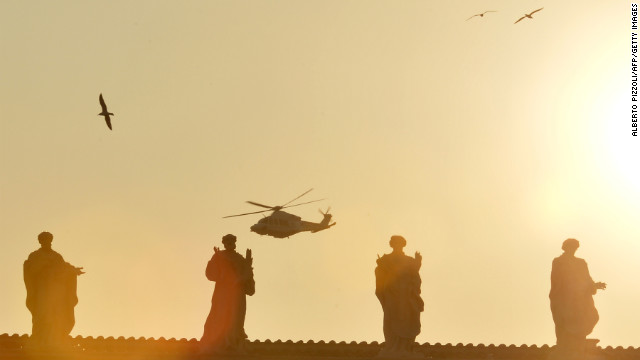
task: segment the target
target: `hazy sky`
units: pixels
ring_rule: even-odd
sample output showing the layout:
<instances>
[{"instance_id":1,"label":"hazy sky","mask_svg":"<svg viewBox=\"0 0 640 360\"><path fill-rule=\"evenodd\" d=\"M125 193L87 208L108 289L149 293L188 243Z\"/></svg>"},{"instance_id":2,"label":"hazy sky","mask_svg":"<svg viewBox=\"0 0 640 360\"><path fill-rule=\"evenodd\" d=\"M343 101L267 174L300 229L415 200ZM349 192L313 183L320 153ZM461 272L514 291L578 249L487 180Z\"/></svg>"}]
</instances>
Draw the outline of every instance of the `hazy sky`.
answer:
<instances>
[{"instance_id":1,"label":"hazy sky","mask_svg":"<svg viewBox=\"0 0 640 360\"><path fill-rule=\"evenodd\" d=\"M235 1L1 1L0 6L0 201L0 333L31 333L31 318L26 306L21 264L38 246L36 236L44 230L54 233L53 247L69 262L86 270L79 280L74 335L200 338L214 286L204 275L205 264L225 233L238 235L238 250L253 249L257 293L248 299L245 329L251 339L382 341L382 310L374 294L375 255L389 252L388 238L397 233L408 239L406 253L422 252L422 291L425 305L418 342L552 344L556 341L548 301L550 267L564 239L575 236L582 243L577 256L587 259L593 279L609 284L595 299L601 318L592 335L604 345L640 346L640 162L640 139L630 136L630 3L623 1L377 1L373 0ZM337 226L317 234L304 233L282 240L250 233L249 228L261 215L222 219L224 215L260 210L244 202L250 200L277 206L312 188L316 189L301 200L328 199L290 210L308 221L322 220L316 209L331 206ZM99 114L98 95L102 93L114 115L110 132ZM544 6L544 10L514 25L519 16ZM487 10L499 11L466 21L469 16Z\"/></svg>"}]
</instances>

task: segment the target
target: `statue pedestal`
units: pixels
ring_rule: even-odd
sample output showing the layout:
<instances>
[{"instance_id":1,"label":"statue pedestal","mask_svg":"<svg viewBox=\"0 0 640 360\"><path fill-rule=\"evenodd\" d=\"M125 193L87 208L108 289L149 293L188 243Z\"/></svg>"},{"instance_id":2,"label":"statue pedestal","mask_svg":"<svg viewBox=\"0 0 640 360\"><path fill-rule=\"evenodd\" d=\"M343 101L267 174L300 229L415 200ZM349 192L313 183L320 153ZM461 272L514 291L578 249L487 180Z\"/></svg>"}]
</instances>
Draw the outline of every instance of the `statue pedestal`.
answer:
<instances>
[{"instance_id":1,"label":"statue pedestal","mask_svg":"<svg viewBox=\"0 0 640 360\"><path fill-rule=\"evenodd\" d=\"M586 339L582 344L578 344L574 346L568 346L560 347L556 345L552 349L547 360L605 360L605 356L598 354L597 345L600 339Z\"/></svg>"},{"instance_id":2,"label":"statue pedestal","mask_svg":"<svg viewBox=\"0 0 640 360\"><path fill-rule=\"evenodd\" d=\"M374 359L381 359L379 360L386 359L424 359L426 358L425 354L419 352L399 351L393 351L382 349Z\"/></svg>"}]
</instances>

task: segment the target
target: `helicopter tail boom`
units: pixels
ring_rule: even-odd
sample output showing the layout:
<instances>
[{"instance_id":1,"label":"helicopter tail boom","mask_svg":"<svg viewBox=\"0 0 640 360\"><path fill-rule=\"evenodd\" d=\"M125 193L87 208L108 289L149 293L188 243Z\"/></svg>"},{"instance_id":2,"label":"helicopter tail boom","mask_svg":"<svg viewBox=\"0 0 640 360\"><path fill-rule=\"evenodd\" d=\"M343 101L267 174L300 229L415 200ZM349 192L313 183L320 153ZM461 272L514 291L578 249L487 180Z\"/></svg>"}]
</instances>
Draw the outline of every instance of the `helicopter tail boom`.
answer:
<instances>
[{"instance_id":1,"label":"helicopter tail boom","mask_svg":"<svg viewBox=\"0 0 640 360\"><path fill-rule=\"evenodd\" d=\"M328 213L323 213L323 220L319 223L317 223L302 221L302 223L304 230L302 231L309 231L313 233L327 229L337 224L335 223L337 222L330 223L332 216L332 215L327 212Z\"/></svg>"}]
</instances>

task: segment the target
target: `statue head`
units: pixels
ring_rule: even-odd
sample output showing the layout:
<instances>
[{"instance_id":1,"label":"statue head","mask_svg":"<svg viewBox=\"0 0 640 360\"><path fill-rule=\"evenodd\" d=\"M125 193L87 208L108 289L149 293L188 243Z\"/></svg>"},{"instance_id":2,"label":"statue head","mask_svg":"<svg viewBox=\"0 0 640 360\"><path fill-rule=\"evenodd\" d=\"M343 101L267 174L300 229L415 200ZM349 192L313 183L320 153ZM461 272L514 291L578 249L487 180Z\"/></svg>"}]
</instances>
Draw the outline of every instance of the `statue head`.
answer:
<instances>
[{"instance_id":1,"label":"statue head","mask_svg":"<svg viewBox=\"0 0 640 360\"><path fill-rule=\"evenodd\" d=\"M389 242L390 246L395 250L397 251L401 251L406 245L406 241L403 236L395 235L393 236L392 236Z\"/></svg>"},{"instance_id":2,"label":"statue head","mask_svg":"<svg viewBox=\"0 0 640 360\"><path fill-rule=\"evenodd\" d=\"M40 243L42 247L46 248L50 248L53 239L53 235L49 232L44 231L46 232L41 232L38 236L38 242Z\"/></svg>"},{"instance_id":3,"label":"statue head","mask_svg":"<svg viewBox=\"0 0 640 360\"><path fill-rule=\"evenodd\" d=\"M571 238L569 238L564 241L562 245L562 250L570 254L574 254L579 247L579 241L575 239Z\"/></svg>"},{"instance_id":4,"label":"statue head","mask_svg":"<svg viewBox=\"0 0 640 360\"><path fill-rule=\"evenodd\" d=\"M228 234L224 236L223 236L222 240L223 246L224 244L225 249L234 250L236 247L236 236L232 234Z\"/></svg>"}]
</instances>

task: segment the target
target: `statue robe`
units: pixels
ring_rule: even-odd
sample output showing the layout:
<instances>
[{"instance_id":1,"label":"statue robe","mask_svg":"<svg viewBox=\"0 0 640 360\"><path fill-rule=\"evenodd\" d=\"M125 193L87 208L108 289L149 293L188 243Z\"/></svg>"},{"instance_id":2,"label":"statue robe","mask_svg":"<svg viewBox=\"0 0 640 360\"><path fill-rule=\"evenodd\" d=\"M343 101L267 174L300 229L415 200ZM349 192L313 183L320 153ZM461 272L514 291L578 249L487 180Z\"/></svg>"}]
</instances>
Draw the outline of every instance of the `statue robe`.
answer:
<instances>
[{"instance_id":1,"label":"statue robe","mask_svg":"<svg viewBox=\"0 0 640 360\"><path fill-rule=\"evenodd\" d=\"M589 273L586 261L567 254L563 254L553 260L551 276L550 305L556 331L557 345L563 345L584 340L592 331L599 319L599 315L594 305L593 296L597 291L596 286Z\"/></svg>"},{"instance_id":2,"label":"statue robe","mask_svg":"<svg viewBox=\"0 0 640 360\"><path fill-rule=\"evenodd\" d=\"M225 352L242 352L243 343L247 336L244 330L244 325L246 310L246 295L253 295L255 291L255 286L251 264L241 255L234 250L224 250L214 253L206 268L206 277L211 281L215 281L216 283L211 303L211 309L206 321L201 342L204 351L214 352L218 351Z\"/></svg>"},{"instance_id":3,"label":"statue robe","mask_svg":"<svg viewBox=\"0 0 640 360\"><path fill-rule=\"evenodd\" d=\"M385 254L377 260L377 266L375 270L376 280L376 294L384 311L383 330L385 338L385 348L396 349L400 343L400 352L403 347L411 346L420 332L420 314L424 309L424 303L420 296L421 279L419 274L420 262L416 259L400 253Z\"/></svg>"},{"instance_id":4,"label":"statue robe","mask_svg":"<svg viewBox=\"0 0 640 360\"><path fill-rule=\"evenodd\" d=\"M78 301L76 293L77 281L77 275L75 267L65 262L60 254L50 249L42 248L31 253L23 266L23 275L27 292L26 305L32 315L32 339L45 344L51 344L58 343L67 337L75 324L74 308Z\"/></svg>"}]
</instances>

